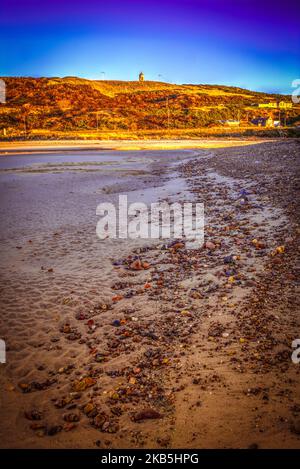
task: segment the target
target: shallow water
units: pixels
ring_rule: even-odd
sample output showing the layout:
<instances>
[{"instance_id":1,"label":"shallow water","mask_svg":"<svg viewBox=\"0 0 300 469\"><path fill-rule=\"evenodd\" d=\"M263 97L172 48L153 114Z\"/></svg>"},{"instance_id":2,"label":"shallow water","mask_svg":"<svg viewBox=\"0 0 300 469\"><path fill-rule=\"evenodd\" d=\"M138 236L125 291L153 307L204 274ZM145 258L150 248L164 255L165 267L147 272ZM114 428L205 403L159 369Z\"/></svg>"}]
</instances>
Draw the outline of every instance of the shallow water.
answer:
<instances>
[{"instance_id":1,"label":"shallow water","mask_svg":"<svg viewBox=\"0 0 300 469\"><path fill-rule=\"evenodd\" d=\"M151 150L145 151L141 150L135 151L116 151L112 150L100 151L97 150L93 151L76 151L46 152L40 153L5 155L0 155L0 171L4 169L25 168L29 168L33 166L53 166L58 165L62 166L70 164L85 165L83 166L108 165L116 167L121 165L125 167L147 165L152 162L161 161L161 159L174 161L200 153L202 151L184 150Z\"/></svg>"},{"instance_id":2,"label":"shallow water","mask_svg":"<svg viewBox=\"0 0 300 469\"><path fill-rule=\"evenodd\" d=\"M51 255L57 266L64 258L64 268L75 263L80 269L84 269L84 264L92 265L95 254L100 255L103 250L110 254L115 248L100 241L96 236L96 225L99 218L96 214L96 208L99 203L110 202L117 204L119 194L128 194L128 202L144 202L148 204L167 198L171 199L175 194L188 192L185 180L179 177L176 171L176 165L184 159L195 156L196 151L185 151L90 151L12 155L0 157L0 245L3 268L12 268L14 259L24 255L29 241L35 246L36 257L29 263L27 257L21 268L30 269L46 255ZM16 251L17 246L22 247L22 251ZM21 262L15 262L19 269Z\"/></svg>"}]
</instances>

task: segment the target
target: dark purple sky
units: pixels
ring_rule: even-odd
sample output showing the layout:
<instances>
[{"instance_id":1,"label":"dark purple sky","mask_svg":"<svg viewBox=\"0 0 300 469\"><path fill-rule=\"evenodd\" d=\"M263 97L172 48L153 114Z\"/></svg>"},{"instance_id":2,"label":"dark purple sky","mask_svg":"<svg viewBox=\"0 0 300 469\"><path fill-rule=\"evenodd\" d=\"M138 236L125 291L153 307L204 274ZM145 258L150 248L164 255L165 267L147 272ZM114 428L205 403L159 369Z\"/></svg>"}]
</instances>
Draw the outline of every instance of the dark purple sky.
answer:
<instances>
[{"instance_id":1,"label":"dark purple sky","mask_svg":"<svg viewBox=\"0 0 300 469\"><path fill-rule=\"evenodd\" d=\"M71 0L0 0L0 33L2 48L0 59L0 75L62 76L73 75L91 78L120 79L136 79L138 72L143 70L147 79L186 83L216 83L240 86L258 90L291 92L291 80L300 77L300 2L293 0L282 1L210 0L116 0L89 0L83 1Z\"/></svg>"}]
</instances>

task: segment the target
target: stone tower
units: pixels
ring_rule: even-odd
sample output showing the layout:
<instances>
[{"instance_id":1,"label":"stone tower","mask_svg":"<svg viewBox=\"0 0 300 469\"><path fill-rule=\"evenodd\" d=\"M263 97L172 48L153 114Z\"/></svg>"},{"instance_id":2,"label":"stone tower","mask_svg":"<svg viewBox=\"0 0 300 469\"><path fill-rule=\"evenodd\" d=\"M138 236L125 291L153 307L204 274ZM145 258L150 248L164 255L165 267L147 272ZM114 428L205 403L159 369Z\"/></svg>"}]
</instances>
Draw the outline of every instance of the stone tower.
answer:
<instances>
[{"instance_id":1,"label":"stone tower","mask_svg":"<svg viewBox=\"0 0 300 469\"><path fill-rule=\"evenodd\" d=\"M145 73L141 72L139 74L139 80L140 82L144 81L144 74Z\"/></svg>"}]
</instances>

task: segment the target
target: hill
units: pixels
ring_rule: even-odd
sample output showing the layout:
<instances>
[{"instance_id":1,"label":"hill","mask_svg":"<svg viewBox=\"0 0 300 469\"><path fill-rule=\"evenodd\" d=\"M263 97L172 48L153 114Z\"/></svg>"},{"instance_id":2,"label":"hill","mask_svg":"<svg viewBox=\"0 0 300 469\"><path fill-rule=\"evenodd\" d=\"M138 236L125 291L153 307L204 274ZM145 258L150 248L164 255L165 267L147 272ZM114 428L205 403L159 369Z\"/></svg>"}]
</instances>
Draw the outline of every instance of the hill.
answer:
<instances>
[{"instance_id":1,"label":"hill","mask_svg":"<svg viewBox=\"0 0 300 469\"><path fill-rule=\"evenodd\" d=\"M158 131L169 130L205 129L220 127L220 123L230 119L239 120L246 127L254 117L271 116L278 118L278 109L259 109L257 104L267 102L290 101L290 97L256 92L234 87L214 85L198 85L184 84L180 85L149 81L117 81L91 80L74 77L56 78L2 77L6 84L6 103L0 105L0 129L6 129L4 133L8 137L14 137L48 135L68 135L75 132L115 132ZM299 108L295 107L287 113L285 121L290 124L299 119ZM281 112L281 118L285 114Z\"/></svg>"}]
</instances>

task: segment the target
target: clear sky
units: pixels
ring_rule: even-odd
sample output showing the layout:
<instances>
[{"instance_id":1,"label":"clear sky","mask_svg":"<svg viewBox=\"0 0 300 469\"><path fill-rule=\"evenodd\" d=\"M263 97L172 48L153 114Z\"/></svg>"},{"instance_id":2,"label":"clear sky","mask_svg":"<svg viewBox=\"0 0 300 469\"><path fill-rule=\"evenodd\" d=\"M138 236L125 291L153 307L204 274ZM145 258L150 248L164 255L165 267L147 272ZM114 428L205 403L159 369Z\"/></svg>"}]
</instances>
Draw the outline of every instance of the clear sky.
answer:
<instances>
[{"instance_id":1,"label":"clear sky","mask_svg":"<svg viewBox=\"0 0 300 469\"><path fill-rule=\"evenodd\" d=\"M201 83L234 85L260 91L291 93L291 81L300 77L300 0L292 0L138 0L0 0L0 76L62 76L71 75L95 79L111 79L130 80L137 79L138 72L143 71L146 79L179 83Z\"/></svg>"}]
</instances>

